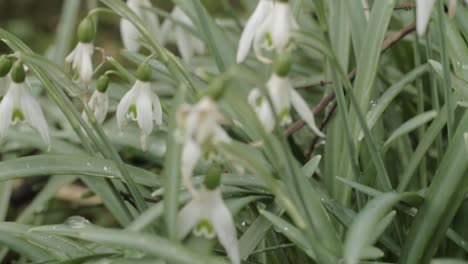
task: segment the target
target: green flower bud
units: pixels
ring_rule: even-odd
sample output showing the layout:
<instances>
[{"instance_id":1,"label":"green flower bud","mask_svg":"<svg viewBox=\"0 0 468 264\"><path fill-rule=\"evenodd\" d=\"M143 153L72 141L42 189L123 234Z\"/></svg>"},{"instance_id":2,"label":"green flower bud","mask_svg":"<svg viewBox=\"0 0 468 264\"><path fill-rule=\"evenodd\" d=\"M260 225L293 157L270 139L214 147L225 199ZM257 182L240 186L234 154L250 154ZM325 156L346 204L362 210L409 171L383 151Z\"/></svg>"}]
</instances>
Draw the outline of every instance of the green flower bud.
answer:
<instances>
[{"instance_id":1,"label":"green flower bud","mask_svg":"<svg viewBox=\"0 0 468 264\"><path fill-rule=\"evenodd\" d=\"M24 70L24 66L22 62L18 60L13 65L11 71L11 79L16 83L23 83L25 80L26 74Z\"/></svg>"},{"instance_id":2,"label":"green flower bud","mask_svg":"<svg viewBox=\"0 0 468 264\"><path fill-rule=\"evenodd\" d=\"M109 84L109 79L107 75L102 75L97 81L96 88L99 92L103 93L106 92L107 89Z\"/></svg>"},{"instance_id":3,"label":"green flower bud","mask_svg":"<svg viewBox=\"0 0 468 264\"><path fill-rule=\"evenodd\" d=\"M89 43L93 41L95 36L95 27L93 22L91 18L87 17L86 16L80 23L78 27L78 38L80 42L85 43Z\"/></svg>"},{"instance_id":4,"label":"green flower bud","mask_svg":"<svg viewBox=\"0 0 468 264\"><path fill-rule=\"evenodd\" d=\"M216 164L210 167L206 173L204 180L204 184L207 189L212 190L216 189L220 184L220 181L221 175L223 171L222 167Z\"/></svg>"},{"instance_id":5,"label":"green flower bud","mask_svg":"<svg viewBox=\"0 0 468 264\"><path fill-rule=\"evenodd\" d=\"M284 53L277 57L274 63L274 70L275 74L281 77L284 77L288 75L290 71L292 64L292 60L289 55L290 54Z\"/></svg>"},{"instance_id":6,"label":"green flower bud","mask_svg":"<svg viewBox=\"0 0 468 264\"><path fill-rule=\"evenodd\" d=\"M152 74L152 70L148 63L144 63L140 65L137 70L137 79L143 82L148 82L151 80Z\"/></svg>"},{"instance_id":7,"label":"green flower bud","mask_svg":"<svg viewBox=\"0 0 468 264\"><path fill-rule=\"evenodd\" d=\"M6 55L2 55L1 57L0 55L0 77L5 77L10 71L12 66L12 62L10 60Z\"/></svg>"}]
</instances>

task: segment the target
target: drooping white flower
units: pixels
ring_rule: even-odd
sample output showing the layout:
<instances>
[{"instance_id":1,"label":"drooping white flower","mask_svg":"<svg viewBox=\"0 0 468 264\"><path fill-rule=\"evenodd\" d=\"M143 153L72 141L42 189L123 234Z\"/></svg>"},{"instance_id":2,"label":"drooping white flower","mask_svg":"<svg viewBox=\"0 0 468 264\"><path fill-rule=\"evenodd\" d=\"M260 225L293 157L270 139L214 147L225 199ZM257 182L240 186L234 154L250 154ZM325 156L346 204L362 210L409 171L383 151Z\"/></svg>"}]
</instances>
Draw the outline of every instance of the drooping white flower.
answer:
<instances>
[{"instance_id":1,"label":"drooping white flower","mask_svg":"<svg viewBox=\"0 0 468 264\"><path fill-rule=\"evenodd\" d=\"M137 80L133 86L124 96L119 103L116 113L117 123L120 130L121 130L126 126L128 117L130 118L138 123L141 130L141 145L143 150L146 151L148 146L148 138L153 129L153 121L155 121L157 125L162 125L162 110L159 98L151 89L150 81L145 81Z\"/></svg>"},{"instance_id":2,"label":"drooping white flower","mask_svg":"<svg viewBox=\"0 0 468 264\"><path fill-rule=\"evenodd\" d=\"M420 36L424 35L425 32L431 16L432 10L434 6L435 2L435 0L417 0L416 3L416 26L417 32Z\"/></svg>"},{"instance_id":3,"label":"drooping white flower","mask_svg":"<svg viewBox=\"0 0 468 264\"><path fill-rule=\"evenodd\" d=\"M93 111L94 117L95 115L96 121L100 124L102 124L106 117L108 109L108 96L106 92L101 92L97 90L95 90L88 103L88 105L91 111ZM82 116L87 122L88 118L88 117L85 111L83 111Z\"/></svg>"},{"instance_id":4,"label":"drooping white flower","mask_svg":"<svg viewBox=\"0 0 468 264\"><path fill-rule=\"evenodd\" d=\"M161 30L161 34L162 38L161 42L164 43L169 35L171 30L173 30L174 34L175 41L182 58L184 62L188 64L191 60L195 54L200 54L204 53L206 49L204 43L185 29L179 25L174 24L174 22L170 19L166 19L162 25ZM193 23L189 17L184 13L182 9L176 6L171 13L172 19L178 20L180 22L185 24L190 27L192 27Z\"/></svg>"},{"instance_id":5,"label":"drooping white flower","mask_svg":"<svg viewBox=\"0 0 468 264\"><path fill-rule=\"evenodd\" d=\"M291 38L291 31L298 27L295 21L288 3L286 2L275 2L266 0L262 0L252 16L252 21L250 27L245 29L242 35L237 55L237 63L242 62L246 57L252 42L257 59L265 63L271 63L271 60L262 54L262 48L269 50L276 50L277 52L281 52L285 50L289 43ZM253 19L255 14L257 16Z\"/></svg>"},{"instance_id":6,"label":"drooping white flower","mask_svg":"<svg viewBox=\"0 0 468 264\"><path fill-rule=\"evenodd\" d=\"M65 61L67 65L71 65L73 70L76 71L79 77L85 84L89 84L93 75L92 56L94 52L94 45L91 43L85 43L79 42L73 51L66 57Z\"/></svg>"},{"instance_id":7,"label":"drooping white flower","mask_svg":"<svg viewBox=\"0 0 468 264\"><path fill-rule=\"evenodd\" d=\"M3 99L0 104L0 136L4 138L10 125L14 125L19 122L25 122L37 131L45 143L50 146L51 142L48 129L48 126L39 103L36 100L31 94L25 82L19 82L11 81L8 89Z\"/></svg>"},{"instance_id":8,"label":"drooping white flower","mask_svg":"<svg viewBox=\"0 0 468 264\"><path fill-rule=\"evenodd\" d=\"M146 10L152 7L150 0L127 0L127 6L150 27L151 32L153 36L157 36L159 32L159 21L156 15L152 11ZM138 41L142 36L136 27L129 21L125 19L121 19L120 24L120 28L122 40L125 48L131 51L135 52L139 49L141 45L139 41Z\"/></svg>"},{"instance_id":9,"label":"drooping white flower","mask_svg":"<svg viewBox=\"0 0 468 264\"><path fill-rule=\"evenodd\" d=\"M301 96L292 86L287 77L281 77L276 74L273 74L266 86L269 97L271 98L274 109L273 112L268 101L262 94L258 88L253 89L248 96L248 101L252 106L257 114L258 117L265 129L269 132L273 131L276 121L276 115L281 126L292 122L289 114L291 105L310 128L319 136L324 137L324 134L320 131L316 125L313 113L309 108L307 104Z\"/></svg>"},{"instance_id":10,"label":"drooping white flower","mask_svg":"<svg viewBox=\"0 0 468 264\"><path fill-rule=\"evenodd\" d=\"M194 105L189 105L185 104L180 107L177 113L177 124L176 137L179 142L183 144L182 157L182 164L181 172L184 185L190 192L194 193L193 187L191 181L192 172L200 158L207 160L218 158L217 148L217 144L225 142L230 142L230 138L223 129L220 124L224 119L217 106L211 99L205 97Z\"/></svg>"},{"instance_id":11,"label":"drooping white flower","mask_svg":"<svg viewBox=\"0 0 468 264\"><path fill-rule=\"evenodd\" d=\"M195 236L203 236L208 239L214 238L216 236L221 244L225 249L229 258L233 264L240 264L240 258L236 231L231 213L230 212L224 203L219 188L214 189L214 190L202 189L194 194L191 201L184 206L180 212L177 219L178 231L178 235L179 239L185 238L192 229Z\"/></svg>"},{"instance_id":12,"label":"drooping white flower","mask_svg":"<svg viewBox=\"0 0 468 264\"><path fill-rule=\"evenodd\" d=\"M76 72L81 80L87 85L90 83L93 74L92 57L94 51L94 47L93 42L95 35L95 28L94 23L89 17L85 17L80 23L78 27L78 38L79 42L75 48L65 59L66 67L72 66L72 70Z\"/></svg>"},{"instance_id":13,"label":"drooping white flower","mask_svg":"<svg viewBox=\"0 0 468 264\"><path fill-rule=\"evenodd\" d=\"M274 2L269 0L259 0L258 4L256 8L251 16L248 20L242 33L241 36L237 53L237 63L243 62L246 58L254 40L257 33L260 27L266 19L271 12L273 8Z\"/></svg>"}]
</instances>

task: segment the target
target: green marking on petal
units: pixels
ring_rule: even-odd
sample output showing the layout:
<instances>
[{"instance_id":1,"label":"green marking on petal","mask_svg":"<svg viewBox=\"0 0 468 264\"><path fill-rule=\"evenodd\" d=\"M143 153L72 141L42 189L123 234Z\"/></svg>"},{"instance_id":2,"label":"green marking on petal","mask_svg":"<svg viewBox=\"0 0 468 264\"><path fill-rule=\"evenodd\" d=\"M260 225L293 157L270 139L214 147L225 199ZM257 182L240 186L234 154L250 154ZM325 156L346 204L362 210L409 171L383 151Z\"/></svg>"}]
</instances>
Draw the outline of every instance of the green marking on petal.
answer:
<instances>
[{"instance_id":1,"label":"green marking on petal","mask_svg":"<svg viewBox=\"0 0 468 264\"><path fill-rule=\"evenodd\" d=\"M284 120L289 116L289 113L290 109L288 108L284 108L284 109L280 111L278 115L278 119L280 123Z\"/></svg>"},{"instance_id":2,"label":"green marking on petal","mask_svg":"<svg viewBox=\"0 0 468 264\"><path fill-rule=\"evenodd\" d=\"M14 122L17 120L22 121L26 120L25 119L25 117L23 113L20 109L14 109L12 115L12 117L11 121Z\"/></svg>"},{"instance_id":3,"label":"green marking on petal","mask_svg":"<svg viewBox=\"0 0 468 264\"><path fill-rule=\"evenodd\" d=\"M132 104L129 108L127 113L134 119L138 118L137 117L137 112L136 105L134 104Z\"/></svg>"},{"instance_id":4,"label":"green marking on petal","mask_svg":"<svg viewBox=\"0 0 468 264\"><path fill-rule=\"evenodd\" d=\"M194 230L194 234L197 236L203 236L208 239L212 238L215 236L215 232L213 227L209 220L205 219L200 219L195 226Z\"/></svg>"},{"instance_id":5,"label":"green marking on petal","mask_svg":"<svg viewBox=\"0 0 468 264\"><path fill-rule=\"evenodd\" d=\"M268 47L272 47L273 45L273 40L271 35L269 31L265 36L265 39Z\"/></svg>"}]
</instances>

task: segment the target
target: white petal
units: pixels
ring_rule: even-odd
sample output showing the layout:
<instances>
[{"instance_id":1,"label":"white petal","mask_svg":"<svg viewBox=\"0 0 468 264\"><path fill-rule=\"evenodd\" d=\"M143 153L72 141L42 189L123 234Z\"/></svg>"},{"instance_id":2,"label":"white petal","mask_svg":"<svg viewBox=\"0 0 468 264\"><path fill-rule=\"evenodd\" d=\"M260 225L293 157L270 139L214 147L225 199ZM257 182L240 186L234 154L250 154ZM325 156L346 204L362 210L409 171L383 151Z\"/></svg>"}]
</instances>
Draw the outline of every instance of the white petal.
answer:
<instances>
[{"instance_id":1,"label":"white petal","mask_svg":"<svg viewBox=\"0 0 468 264\"><path fill-rule=\"evenodd\" d=\"M281 114L289 111L290 105L290 96L289 92L292 88L288 78L286 77L280 77L274 73L267 84L267 88L277 114Z\"/></svg>"},{"instance_id":2,"label":"white petal","mask_svg":"<svg viewBox=\"0 0 468 264\"><path fill-rule=\"evenodd\" d=\"M179 213L178 215L177 222L177 235L178 239L183 239L189 233L200 218L201 210L202 212L201 206L202 206L200 202L198 200L194 199L185 205Z\"/></svg>"},{"instance_id":3,"label":"white petal","mask_svg":"<svg viewBox=\"0 0 468 264\"><path fill-rule=\"evenodd\" d=\"M297 91L294 89L290 89L291 95L291 101L293 106L298 113L305 122L317 135L321 137L325 137L325 136L319 129L316 125L315 120L314 114L313 113L309 108L307 104Z\"/></svg>"},{"instance_id":4,"label":"white petal","mask_svg":"<svg viewBox=\"0 0 468 264\"><path fill-rule=\"evenodd\" d=\"M65 63L68 64L72 64L75 59L78 48L79 50L79 45L77 45L74 49L65 59Z\"/></svg>"},{"instance_id":5,"label":"white petal","mask_svg":"<svg viewBox=\"0 0 468 264\"><path fill-rule=\"evenodd\" d=\"M12 81L9 88L0 104L0 137L4 137L10 125L14 108L15 106L15 93L16 93L15 89L18 89L17 84L13 82Z\"/></svg>"},{"instance_id":6,"label":"white petal","mask_svg":"<svg viewBox=\"0 0 468 264\"><path fill-rule=\"evenodd\" d=\"M93 112L96 119L99 124L102 124L107 114L108 108L108 97L107 93L102 93L96 90L93 94L88 103L88 104L90 108ZM86 117L87 120L87 115L84 113Z\"/></svg>"},{"instance_id":7,"label":"white petal","mask_svg":"<svg viewBox=\"0 0 468 264\"><path fill-rule=\"evenodd\" d=\"M135 104L135 100L138 93L140 89L139 84L140 86L140 82L136 81L134 85L124 96L121 100L117 108L116 113L116 117L118 126L121 131L126 124L127 122L127 114L129 109L131 105Z\"/></svg>"},{"instance_id":8,"label":"white petal","mask_svg":"<svg viewBox=\"0 0 468 264\"><path fill-rule=\"evenodd\" d=\"M292 28L291 21L292 16L289 4L287 3L279 2L276 3L274 8L275 12L273 14L273 26L271 30L271 37L274 45L277 51L281 51L284 50L289 42L290 36L290 32Z\"/></svg>"},{"instance_id":9,"label":"white petal","mask_svg":"<svg viewBox=\"0 0 468 264\"><path fill-rule=\"evenodd\" d=\"M121 19L120 26L121 35L123 44L125 48L126 49L133 52L137 52L140 47L140 43L137 41L141 36L140 32L135 27L132 23L125 19Z\"/></svg>"},{"instance_id":10,"label":"white petal","mask_svg":"<svg viewBox=\"0 0 468 264\"><path fill-rule=\"evenodd\" d=\"M158 96L154 93L152 93L152 102L153 114L153 118L157 125L162 125L162 119L163 113L160 101Z\"/></svg>"},{"instance_id":11,"label":"white petal","mask_svg":"<svg viewBox=\"0 0 468 264\"><path fill-rule=\"evenodd\" d=\"M264 0L260 0L255 10L251 16L248 20L240 38L236 61L239 63L243 62L247 56L257 31L262 23L270 12L273 6L273 1Z\"/></svg>"},{"instance_id":12,"label":"white petal","mask_svg":"<svg viewBox=\"0 0 468 264\"><path fill-rule=\"evenodd\" d=\"M270 64L273 62L269 58L263 55L262 50L262 44L265 43L266 36L271 33L272 25L274 21L275 17L273 15L269 15L263 22L259 27L253 41L253 45L255 54L258 60L266 64Z\"/></svg>"},{"instance_id":13,"label":"white petal","mask_svg":"<svg viewBox=\"0 0 468 264\"><path fill-rule=\"evenodd\" d=\"M160 25L159 20L155 13L147 9L152 7L151 1L147 0L141 0L141 2L139 5L139 9L137 13L138 13L145 23L149 28L154 37L158 39L158 37L160 33Z\"/></svg>"},{"instance_id":14,"label":"white petal","mask_svg":"<svg viewBox=\"0 0 468 264\"><path fill-rule=\"evenodd\" d=\"M191 180L193 171L197 163L201 156L200 147L196 142L192 140L188 140L184 145L182 155L182 165L181 169L182 179L184 186L191 192L193 192L194 188Z\"/></svg>"},{"instance_id":15,"label":"white petal","mask_svg":"<svg viewBox=\"0 0 468 264\"><path fill-rule=\"evenodd\" d=\"M51 144L49 133L48 126L41 108L39 104L33 96L29 92L26 87L22 87L21 109L25 117L26 122L28 122L32 127L38 131L43 140L47 145Z\"/></svg>"},{"instance_id":16,"label":"white petal","mask_svg":"<svg viewBox=\"0 0 468 264\"><path fill-rule=\"evenodd\" d=\"M266 100L264 100L261 105L257 113L260 121L264 127L267 132L272 132L274 128L276 121L275 115L274 115L272 110L271 110L270 106Z\"/></svg>"},{"instance_id":17,"label":"white petal","mask_svg":"<svg viewBox=\"0 0 468 264\"><path fill-rule=\"evenodd\" d=\"M91 44L84 44L84 46L82 52L82 57L80 69L80 77L83 81L85 84L89 84L93 74L92 59L91 57L94 52L94 46Z\"/></svg>"},{"instance_id":18,"label":"white petal","mask_svg":"<svg viewBox=\"0 0 468 264\"><path fill-rule=\"evenodd\" d=\"M240 264L240 256L237 237L236 231L233 220L231 214L226 206L222 200L221 194L219 192L219 196L216 200L216 205L212 209L211 222L216 232L219 241L226 251L228 256L233 264Z\"/></svg>"},{"instance_id":19,"label":"white petal","mask_svg":"<svg viewBox=\"0 0 468 264\"><path fill-rule=\"evenodd\" d=\"M146 90L146 92L142 92L137 96L135 104L136 104L137 117L137 121L140 128L147 136L152 132L153 126L153 122L152 97L152 93L150 90L149 83L144 83L145 87L142 88L142 91Z\"/></svg>"},{"instance_id":20,"label":"white petal","mask_svg":"<svg viewBox=\"0 0 468 264\"><path fill-rule=\"evenodd\" d=\"M171 19L167 18L166 18L163 23L160 29L159 38L161 45L165 45L168 41L170 32L171 31L173 27L173 23Z\"/></svg>"},{"instance_id":21,"label":"white petal","mask_svg":"<svg viewBox=\"0 0 468 264\"><path fill-rule=\"evenodd\" d=\"M425 32L430 19L435 0L417 0L416 3L416 24L417 32L420 36L424 35Z\"/></svg>"},{"instance_id":22,"label":"white petal","mask_svg":"<svg viewBox=\"0 0 468 264\"><path fill-rule=\"evenodd\" d=\"M176 43L179 51L183 60L186 64L189 64L192 58L194 52L193 47L191 41L192 39L190 33L185 32L183 28L177 27L175 30Z\"/></svg>"}]
</instances>

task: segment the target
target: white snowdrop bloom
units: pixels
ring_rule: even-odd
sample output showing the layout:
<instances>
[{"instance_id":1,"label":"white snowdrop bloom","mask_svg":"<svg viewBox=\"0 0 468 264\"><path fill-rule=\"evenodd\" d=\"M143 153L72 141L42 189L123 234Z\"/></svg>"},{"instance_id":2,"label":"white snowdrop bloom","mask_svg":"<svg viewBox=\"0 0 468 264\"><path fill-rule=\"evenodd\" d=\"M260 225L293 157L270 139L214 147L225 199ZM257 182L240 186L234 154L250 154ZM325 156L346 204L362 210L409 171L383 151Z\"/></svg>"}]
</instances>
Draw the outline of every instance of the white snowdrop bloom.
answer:
<instances>
[{"instance_id":1,"label":"white snowdrop bloom","mask_svg":"<svg viewBox=\"0 0 468 264\"><path fill-rule=\"evenodd\" d=\"M240 257L236 231L231 213L230 212L223 201L220 189L217 188L213 190L205 189L198 190L193 196L192 200L183 207L178 216L177 222L178 228L178 235L179 239L185 238L192 229L195 236L202 236L208 239L212 239L216 236L221 244L225 249L229 258L233 264L240 264Z\"/></svg>"},{"instance_id":2,"label":"white snowdrop bloom","mask_svg":"<svg viewBox=\"0 0 468 264\"><path fill-rule=\"evenodd\" d=\"M230 142L230 138L220 125L224 120L224 118L218 109L216 103L206 97L194 105L182 105L177 112L177 124L176 137L179 142L183 144L182 157L182 166L181 170L184 186L193 193L193 187L191 181L192 172L200 158L207 160L218 159L217 144L222 143Z\"/></svg>"},{"instance_id":3,"label":"white snowdrop bloom","mask_svg":"<svg viewBox=\"0 0 468 264\"><path fill-rule=\"evenodd\" d=\"M276 114L281 126L291 122L291 118L289 114L291 105L310 128L319 136L324 137L324 134L320 131L316 125L313 113L309 108L307 104L301 96L292 86L287 77L281 77L276 74L273 74L266 86L268 94L271 99L275 111L273 112L267 99L263 96L258 88L253 89L248 96L248 101L252 106L262 124L267 131L271 132L274 128L276 120L275 116Z\"/></svg>"},{"instance_id":4,"label":"white snowdrop bloom","mask_svg":"<svg viewBox=\"0 0 468 264\"><path fill-rule=\"evenodd\" d=\"M162 43L166 42L169 34L173 31L176 44L184 62L188 64L191 60L195 54L200 54L204 53L206 49L204 44L201 40L194 36L188 31L181 26L176 24L170 19L166 19L161 27L161 33ZM189 17L184 13L182 9L176 6L171 13L172 18L191 27L193 26L193 23Z\"/></svg>"},{"instance_id":5,"label":"white snowdrop bloom","mask_svg":"<svg viewBox=\"0 0 468 264\"><path fill-rule=\"evenodd\" d=\"M416 3L416 26L417 32L420 36L424 35L425 32L431 16L432 10L434 6L435 2L435 0L417 0Z\"/></svg>"},{"instance_id":6,"label":"white snowdrop bloom","mask_svg":"<svg viewBox=\"0 0 468 264\"><path fill-rule=\"evenodd\" d=\"M37 101L31 94L24 79L21 81L11 81L8 89L0 104L0 136L4 137L6 134L10 125L14 125L19 122L25 122L37 131L45 143L50 146L51 142L47 123L39 103Z\"/></svg>"},{"instance_id":7,"label":"white snowdrop bloom","mask_svg":"<svg viewBox=\"0 0 468 264\"><path fill-rule=\"evenodd\" d=\"M243 62L246 58L248 54L257 33L260 27L266 19L271 12L273 8L274 2L269 0L259 0L258 4L256 8L251 16L248 20L242 33L241 36L237 53L237 63Z\"/></svg>"},{"instance_id":8,"label":"white snowdrop bloom","mask_svg":"<svg viewBox=\"0 0 468 264\"><path fill-rule=\"evenodd\" d=\"M157 36L159 32L159 21L156 15L151 11L147 9L152 7L150 0L128 0L127 5L132 11L146 23L150 29L151 33L155 36ZM131 22L127 20L122 18L120 24L121 37L125 48L131 51L135 52L139 49L141 45L139 40L142 36L138 30Z\"/></svg>"},{"instance_id":9,"label":"white snowdrop bloom","mask_svg":"<svg viewBox=\"0 0 468 264\"><path fill-rule=\"evenodd\" d=\"M75 48L65 59L66 67L69 67L71 64L72 70L76 72L81 80L87 85L90 83L93 73L92 56L94 52L94 47L93 42L95 35L95 28L94 23L89 17L85 17L80 23L78 27L78 33L77 33L79 42Z\"/></svg>"},{"instance_id":10,"label":"white snowdrop bloom","mask_svg":"<svg viewBox=\"0 0 468 264\"><path fill-rule=\"evenodd\" d=\"M65 61L67 65L71 65L72 69L77 72L79 77L85 84L89 84L93 75L92 56L94 52L94 45L91 43L85 43L79 42L73 51L66 57Z\"/></svg>"},{"instance_id":11,"label":"white snowdrop bloom","mask_svg":"<svg viewBox=\"0 0 468 264\"><path fill-rule=\"evenodd\" d=\"M97 122L100 124L102 124L106 117L108 109L108 96L106 92L101 92L97 90L95 91L94 91L89 101L88 100L88 105L90 109L93 113L95 117ZM87 122L88 118L88 117L85 111L83 111L82 116Z\"/></svg>"},{"instance_id":12,"label":"white snowdrop bloom","mask_svg":"<svg viewBox=\"0 0 468 264\"><path fill-rule=\"evenodd\" d=\"M288 45L291 38L291 31L298 28L288 2L274 2L266 0L262 0L267 2L265 3L259 3L257 9L261 7L263 11L260 11L256 14L261 21L253 20L253 26L245 29L241 37L237 57L237 62L242 62L246 57L252 42L257 59L265 63L271 63L271 60L262 54L262 48L269 50L276 50L278 53L284 51Z\"/></svg>"},{"instance_id":13,"label":"white snowdrop bloom","mask_svg":"<svg viewBox=\"0 0 468 264\"><path fill-rule=\"evenodd\" d=\"M119 103L116 113L117 123L120 130L123 130L127 123L127 119L130 118L138 123L141 130L141 145L143 150L146 151L148 146L148 138L153 129L153 121L155 121L157 125L162 125L162 110L159 98L151 89L149 80L145 81L137 80L133 86L124 96Z\"/></svg>"}]
</instances>

